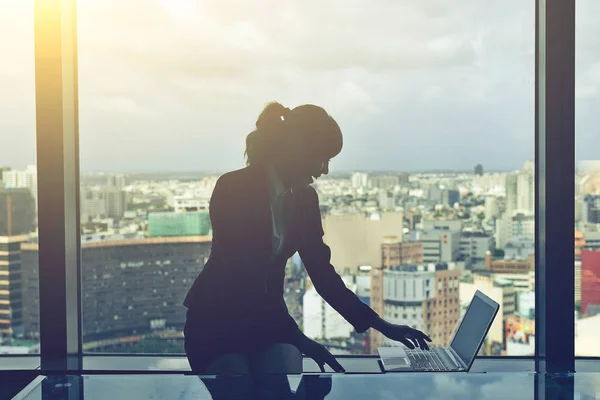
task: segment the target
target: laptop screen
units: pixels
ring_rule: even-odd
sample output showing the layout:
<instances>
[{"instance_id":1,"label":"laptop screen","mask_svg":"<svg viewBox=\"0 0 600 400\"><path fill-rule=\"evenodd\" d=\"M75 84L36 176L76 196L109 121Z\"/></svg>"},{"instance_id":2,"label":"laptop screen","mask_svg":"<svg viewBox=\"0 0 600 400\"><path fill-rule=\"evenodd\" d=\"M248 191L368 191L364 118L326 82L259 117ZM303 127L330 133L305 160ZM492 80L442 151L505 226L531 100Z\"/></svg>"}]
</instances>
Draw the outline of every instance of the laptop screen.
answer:
<instances>
[{"instance_id":1,"label":"laptop screen","mask_svg":"<svg viewBox=\"0 0 600 400\"><path fill-rule=\"evenodd\" d=\"M483 341L499 307L499 305L479 291L477 291L454 337L450 346L460 357L467 367L469 367Z\"/></svg>"}]
</instances>

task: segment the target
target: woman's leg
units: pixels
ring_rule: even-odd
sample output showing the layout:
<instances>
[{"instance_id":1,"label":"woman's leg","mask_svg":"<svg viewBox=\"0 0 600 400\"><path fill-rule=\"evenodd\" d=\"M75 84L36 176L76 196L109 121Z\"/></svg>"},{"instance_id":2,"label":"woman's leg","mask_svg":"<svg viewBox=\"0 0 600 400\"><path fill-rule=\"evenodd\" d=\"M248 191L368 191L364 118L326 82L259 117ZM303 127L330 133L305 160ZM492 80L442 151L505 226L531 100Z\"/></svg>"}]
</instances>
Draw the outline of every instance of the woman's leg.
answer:
<instances>
[{"instance_id":1,"label":"woman's leg","mask_svg":"<svg viewBox=\"0 0 600 400\"><path fill-rule=\"evenodd\" d=\"M230 353L218 357L208 365L204 372L205 375L217 375L214 377L202 377L201 379L209 391L213 399L218 400L231 400L238 399L243 400L255 398L255 387L250 370L248 356L240 353Z\"/></svg>"},{"instance_id":2,"label":"woman's leg","mask_svg":"<svg viewBox=\"0 0 600 400\"><path fill-rule=\"evenodd\" d=\"M280 399L282 400L294 398L290 386L287 374L302 374L302 354L294 345L286 343L277 343L256 350L250 354L250 366L254 379L257 398L264 399Z\"/></svg>"},{"instance_id":3,"label":"woman's leg","mask_svg":"<svg viewBox=\"0 0 600 400\"><path fill-rule=\"evenodd\" d=\"M249 358L251 371L253 375L270 374L301 374L303 371L303 356L296 346L288 343L276 343L257 350L251 353Z\"/></svg>"}]
</instances>

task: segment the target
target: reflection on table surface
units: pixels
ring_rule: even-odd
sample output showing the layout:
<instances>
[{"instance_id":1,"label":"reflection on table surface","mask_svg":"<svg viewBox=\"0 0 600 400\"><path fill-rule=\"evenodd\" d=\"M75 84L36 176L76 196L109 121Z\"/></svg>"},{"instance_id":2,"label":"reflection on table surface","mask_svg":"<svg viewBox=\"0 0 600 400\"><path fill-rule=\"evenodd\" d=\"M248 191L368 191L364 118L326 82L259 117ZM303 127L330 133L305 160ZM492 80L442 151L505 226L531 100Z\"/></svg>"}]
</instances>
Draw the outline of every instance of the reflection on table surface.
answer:
<instances>
[{"instance_id":1,"label":"reflection on table surface","mask_svg":"<svg viewBox=\"0 0 600 400\"><path fill-rule=\"evenodd\" d=\"M532 373L490 373L486 374L446 373L389 373L377 375L354 375L334 374L330 375L278 376L273 375L256 382L243 377L200 377L192 375L109 375L53 376L43 377L25 393L20 394L17 399L27 400L50 399L86 400L149 399L159 400L202 399L255 399L413 399L417 400L442 399L540 399L544 398L585 400L600 399L600 374L588 373L561 376L539 375Z\"/></svg>"}]
</instances>

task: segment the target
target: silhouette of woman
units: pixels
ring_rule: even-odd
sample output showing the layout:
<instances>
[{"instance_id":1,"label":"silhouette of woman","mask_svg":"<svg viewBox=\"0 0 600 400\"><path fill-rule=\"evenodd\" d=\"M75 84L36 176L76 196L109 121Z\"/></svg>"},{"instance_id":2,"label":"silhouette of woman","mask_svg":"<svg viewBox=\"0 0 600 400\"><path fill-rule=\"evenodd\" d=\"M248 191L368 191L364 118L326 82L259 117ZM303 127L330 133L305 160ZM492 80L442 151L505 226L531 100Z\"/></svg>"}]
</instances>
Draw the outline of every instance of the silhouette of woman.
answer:
<instances>
[{"instance_id":1,"label":"silhouette of woman","mask_svg":"<svg viewBox=\"0 0 600 400\"><path fill-rule=\"evenodd\" d=\"M344 369L323 346L306 337L289 314L283 298L284 270L287 259L298 251L317 292L359 332L374 328L390 339L400 341L408 347L428 349L426 341L432 341L423 333L410 327L386 322L349 290L330 263L330 248L324 243L318 197L311 184L313 180L328 172L329 161L342 150L342 133L337 123L323 108L313 105L302 105L291 110L275 102L268 104L258 118L255 130L246 137L247 167L222 175L216 183L210 203L210 216L213 228L213 240L210 258L187 294L184 304L188 309L185 330L185 348L192 370L199 374L227 374L302 373L302 353L314 359L321 368L326 364L340 373Z\"/></svg>"}]
</instances>

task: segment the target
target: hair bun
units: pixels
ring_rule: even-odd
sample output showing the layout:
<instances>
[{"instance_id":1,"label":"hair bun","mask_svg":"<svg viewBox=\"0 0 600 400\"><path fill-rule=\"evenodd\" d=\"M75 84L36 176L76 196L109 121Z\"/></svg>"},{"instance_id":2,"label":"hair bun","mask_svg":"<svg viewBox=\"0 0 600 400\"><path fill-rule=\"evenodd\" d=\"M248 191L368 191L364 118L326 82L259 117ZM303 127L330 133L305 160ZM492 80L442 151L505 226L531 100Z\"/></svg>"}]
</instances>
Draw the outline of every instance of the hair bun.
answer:
<instances>
[{"instance_id":1,"label":"hair bun","mask_svg":"<svg viewBox=\"0 0 600 400\"><path fill-rule=\"evenodd\" d=\"M258 118L256 122L256 128L260 130L273 128L279 124L289 115L290 109L285 107L281 104L277 102L270 102L264 109Z\"/></svg>"}]
</instances>

